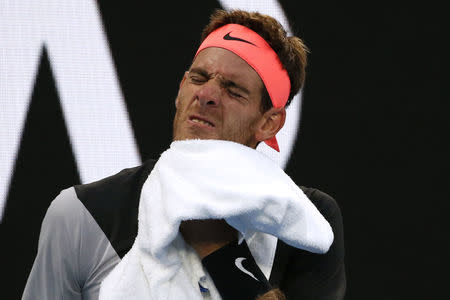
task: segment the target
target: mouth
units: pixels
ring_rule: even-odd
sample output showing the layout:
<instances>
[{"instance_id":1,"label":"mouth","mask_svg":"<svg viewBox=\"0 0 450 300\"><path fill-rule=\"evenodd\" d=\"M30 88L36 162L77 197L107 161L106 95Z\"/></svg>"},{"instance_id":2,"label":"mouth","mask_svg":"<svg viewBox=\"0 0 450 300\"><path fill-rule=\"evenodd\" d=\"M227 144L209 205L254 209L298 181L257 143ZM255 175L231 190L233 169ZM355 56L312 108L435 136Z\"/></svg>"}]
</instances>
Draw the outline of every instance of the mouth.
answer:
<instances>
[{"instance_id":1,"label":"mouth","mask_svg":"<svg viewBox=\"0 0 450 300\"><path fill-rule=\"evenodd\" d=\"M215 125L210 121L203 117L199 117L199 116L194 115L189 117L189 121L191 121L193 123L206 126L209 127L215 127Z\"/></svg>"}]
</instances>

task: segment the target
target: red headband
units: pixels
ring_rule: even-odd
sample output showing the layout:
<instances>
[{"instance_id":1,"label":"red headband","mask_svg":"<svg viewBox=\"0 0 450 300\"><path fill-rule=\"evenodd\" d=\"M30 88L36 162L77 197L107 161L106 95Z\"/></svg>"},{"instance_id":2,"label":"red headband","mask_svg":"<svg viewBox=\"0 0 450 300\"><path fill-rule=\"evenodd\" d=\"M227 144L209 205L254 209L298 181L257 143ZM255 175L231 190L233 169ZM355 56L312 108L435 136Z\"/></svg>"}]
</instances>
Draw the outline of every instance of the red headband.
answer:
<instances>
[{"instance_id":1,"label":"red headband","mask_svg":"<svg viewBox=\"0 0 450 300\"><path fill-rule=\"evenodd\" d=\"M283 67L276 53L262 37L247 27L237 24L227 24L211 32L202 43L197 51L196 56L202 50L209 47L217 47L226 49L236 54L244 60L255 70L262 80L267 90L273 105L276 108L284 107L288 99L290 91L290 81L287 72ZM279 152L278 144L275 136L265 141L265 143Z\"/></svg>"}]
</instances>

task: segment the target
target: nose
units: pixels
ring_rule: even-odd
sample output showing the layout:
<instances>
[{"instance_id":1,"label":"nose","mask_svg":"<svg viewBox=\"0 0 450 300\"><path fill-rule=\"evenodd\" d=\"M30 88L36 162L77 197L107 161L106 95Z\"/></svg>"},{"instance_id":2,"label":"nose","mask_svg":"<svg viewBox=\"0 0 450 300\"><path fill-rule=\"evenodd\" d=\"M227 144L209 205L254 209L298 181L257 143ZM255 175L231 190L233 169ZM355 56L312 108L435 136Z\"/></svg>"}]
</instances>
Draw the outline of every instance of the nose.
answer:
<instances>
[{"instance_id":1,"label":"nose","mask_svg":"<svg viewBox=\"0 0 450 300\"><path fill-rule=\"evenodd\" d=\"M222 94L220 83L213 79L211 79L206 82L200 86L196 93L196 96L202 106L205 106L214 107L219 105L221 100L221 92Z\"/></svg>"}]
</instances>

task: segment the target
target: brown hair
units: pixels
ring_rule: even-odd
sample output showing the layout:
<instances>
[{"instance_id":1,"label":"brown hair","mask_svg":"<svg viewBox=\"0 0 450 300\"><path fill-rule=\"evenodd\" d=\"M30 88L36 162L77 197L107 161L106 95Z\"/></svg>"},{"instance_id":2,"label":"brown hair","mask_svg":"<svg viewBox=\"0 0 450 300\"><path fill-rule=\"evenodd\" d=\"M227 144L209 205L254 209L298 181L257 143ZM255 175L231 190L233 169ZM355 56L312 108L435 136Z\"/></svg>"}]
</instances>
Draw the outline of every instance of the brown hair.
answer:
<instances>
[{"instance_id":1,"label":"brown hair","mask_svg":"<svg viewBox=\"0 0 450 300\"><path fill-rule=\"evenodd\" d=\"M247 27L254 31L264 38L271 47L277 54L283 66L287 71L291 84L290 92L286 106L288 106L293 98L298 92L303 85L305 80L305 70L307 62L307 54L308 50L301 39L294 36L288 37L286 32L278 21L272 17L267 15L261 14L257 12L250 12L239 10L235 10L227 11L219 9L211 15L209 24L205 26L202 33L201 42L213 31L218 28L230 23L239 24ZM261 109L265 112L273 106L265 87L262 94Z\"/></svg>"}]
</instances>

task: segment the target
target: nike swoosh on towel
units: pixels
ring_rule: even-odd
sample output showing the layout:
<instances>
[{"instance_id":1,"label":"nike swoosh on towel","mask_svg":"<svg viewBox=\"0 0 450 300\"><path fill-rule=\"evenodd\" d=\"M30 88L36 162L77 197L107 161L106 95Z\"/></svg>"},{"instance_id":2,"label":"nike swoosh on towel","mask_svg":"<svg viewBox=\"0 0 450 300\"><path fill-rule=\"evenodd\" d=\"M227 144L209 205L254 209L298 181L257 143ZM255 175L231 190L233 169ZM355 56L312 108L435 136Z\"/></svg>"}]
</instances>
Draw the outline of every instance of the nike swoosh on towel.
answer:
<instances>
[{"instance_id":1,"label":"nike swoosh on towel","mask_svg":"<svg viewBox=\"0 0 450 300\"><path fill-rule=\"evenodd\" d=\"M232 40L244 42L252 45L256 46L256 45L246 40L239 38L231 36L230 35L231 31L222 37L224 38L222 39L227 40Z\"/></svg>"},{"instance_id":2,"label":"nike swoosh on towel","mask_svg":"<svg viewBox=\"0 0 450 300\"><path fill-rule=\"evenodd\" d=\"M256 280L259 281L254 275L243 267L242 262L247 258L242 257L238 257L237 259L236 257L235 263L236 267L243 272L247 274Z\"/></svg>"}]
</instances>

